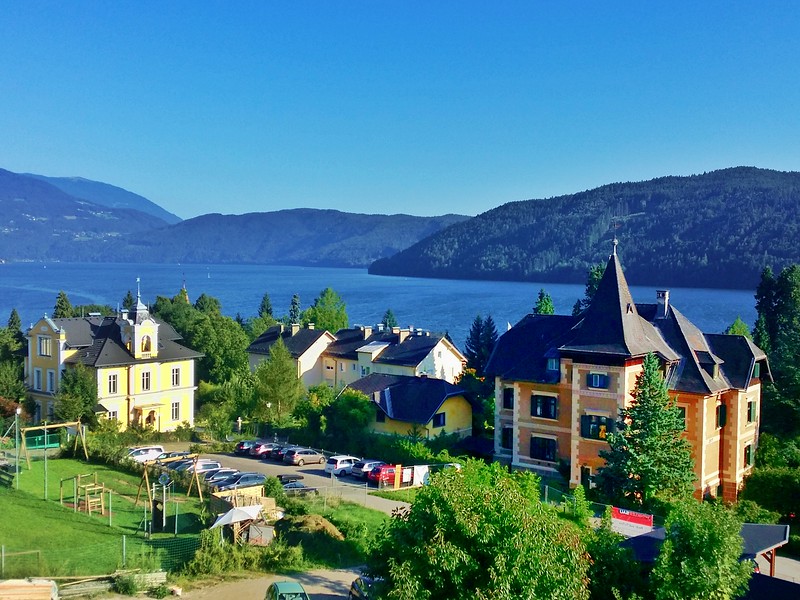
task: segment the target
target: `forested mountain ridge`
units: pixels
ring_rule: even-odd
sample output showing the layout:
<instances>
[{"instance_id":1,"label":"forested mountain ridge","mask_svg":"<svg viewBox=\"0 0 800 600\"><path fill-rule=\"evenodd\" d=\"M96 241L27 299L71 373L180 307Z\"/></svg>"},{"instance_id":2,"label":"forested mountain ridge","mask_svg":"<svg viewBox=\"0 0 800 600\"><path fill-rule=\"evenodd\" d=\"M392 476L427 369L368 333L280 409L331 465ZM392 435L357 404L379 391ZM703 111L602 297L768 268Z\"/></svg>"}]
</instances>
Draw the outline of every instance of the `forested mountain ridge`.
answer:
<instances>
[{"instance_id":1,"label":"forested mountain ridge","mask_svg":"<svg viewBox=\"0 0 800 600\"><path fill-rule=\"evenodd\" d=\"M584 282L590 266L607 259L615 233L619 240L619 253L631 284L734 288L754 288L765 264L777 269L800 258L800 173L738 167L685 177L670 176L643 182L615 183L579 193L547 199L511 202L446 229L389 258L378 260L369 268L372 274L423 277L550 282Z\"/></svg>"}]
</instances>

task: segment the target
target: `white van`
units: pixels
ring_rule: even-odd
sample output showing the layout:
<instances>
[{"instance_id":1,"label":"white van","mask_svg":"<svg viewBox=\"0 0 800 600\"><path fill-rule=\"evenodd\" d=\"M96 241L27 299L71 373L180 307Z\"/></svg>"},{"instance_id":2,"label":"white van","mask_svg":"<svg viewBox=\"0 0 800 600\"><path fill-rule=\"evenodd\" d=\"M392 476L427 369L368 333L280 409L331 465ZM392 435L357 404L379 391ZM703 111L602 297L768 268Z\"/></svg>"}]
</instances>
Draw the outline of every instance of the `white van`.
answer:
<instances>
[{"instance_id":1,"label":"white van","mask_svg":"<svg viewBox=\"0 0 800 600\"><path fill-rule=\"evenodd\" d=\"M142 463L154 460L164 453L163 447L154 445L152 446L148 446L132 448L129 448L128 457L129 458L136 462Z\"/></svg>"},{"instance_id":2,"label":"white van","mask_svg":"<svg viewBox=\"0 0 800 600\"><path fill-rule=\"evenodd\" d=\"M352 472L353 465L360 460L360 458L348 455L337 455L329 458L325 465L324 471L327 473L332 473L337 476L348 475Z\"/></svg>"}]
</instances>

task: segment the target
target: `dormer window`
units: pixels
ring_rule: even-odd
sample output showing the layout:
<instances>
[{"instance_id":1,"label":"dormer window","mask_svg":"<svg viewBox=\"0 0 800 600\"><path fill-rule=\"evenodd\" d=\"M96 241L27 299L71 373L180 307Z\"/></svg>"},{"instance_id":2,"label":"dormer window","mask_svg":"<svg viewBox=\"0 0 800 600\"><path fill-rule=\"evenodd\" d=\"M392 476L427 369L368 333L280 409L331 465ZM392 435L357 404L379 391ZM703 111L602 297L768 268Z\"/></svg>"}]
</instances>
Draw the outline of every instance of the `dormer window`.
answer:
<instances>
[{"instance_id":1,"label":"dormer window","mask_svg":"<svg viewBox=\"0 0 800 600\"><path fill-rule=\"evenodd\" d=\"M760 377L760 363L756 362L753 369L753 373L752 378L755 379L759 379Z\"/></svg>"},{"instance_id":2,"label":"dormer window","mask_svg":"<svg viewBox=\"0 0 800 600\"><path fill-rule=\"evenodd\" d=\"M151 340L150 336L146 335L142 337L141 344L141 351L144 352L151 352L152 343Z\"/></svg>"},{"instance_id":3,"label":"dormer window","mask_svg":"<svg viewBox=\"0 0 800 600\"><path fill-rule=\"evenodd\" d=\"M548 358L547 361L547 365L546 367L547 371L558 371L560 367L558 358Z\"/></svg>"}]
</instances>

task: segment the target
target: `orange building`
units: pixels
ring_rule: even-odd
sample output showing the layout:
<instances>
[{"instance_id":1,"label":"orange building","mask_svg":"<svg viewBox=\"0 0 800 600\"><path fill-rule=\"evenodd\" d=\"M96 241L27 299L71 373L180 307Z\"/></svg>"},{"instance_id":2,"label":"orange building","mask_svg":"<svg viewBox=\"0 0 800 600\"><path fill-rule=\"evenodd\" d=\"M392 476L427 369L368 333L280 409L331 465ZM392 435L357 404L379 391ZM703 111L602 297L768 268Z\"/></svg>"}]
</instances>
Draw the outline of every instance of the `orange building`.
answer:
<instances>
[{"instance_id":1,"label":"orange building","mask_svg":"<svg viewBox=\"0 0 800 600\"><path fill-rule=\"evenodd\" d=\"M660 358L671 397L675 397L685 417L686 436L691 443L695 467L697 496L707 494L735 500L745 475L752 469L758 436L762 375L770 376L766 354L743 336L703 333L669 303L669 291L659 290L654 304L635 304L617 258L616 244L590 306L580 316L528 315L499 338L486 371L495 378L496 405L495 424L495 456L517 467L554 473L560 465L569 465L569 485L590 484L592 476L604 462L598 453L607 448L606 435L615 430L620 408L630 406L636 377L641 371L643 358L651 351Z\"/></svg>"}]
</instances>

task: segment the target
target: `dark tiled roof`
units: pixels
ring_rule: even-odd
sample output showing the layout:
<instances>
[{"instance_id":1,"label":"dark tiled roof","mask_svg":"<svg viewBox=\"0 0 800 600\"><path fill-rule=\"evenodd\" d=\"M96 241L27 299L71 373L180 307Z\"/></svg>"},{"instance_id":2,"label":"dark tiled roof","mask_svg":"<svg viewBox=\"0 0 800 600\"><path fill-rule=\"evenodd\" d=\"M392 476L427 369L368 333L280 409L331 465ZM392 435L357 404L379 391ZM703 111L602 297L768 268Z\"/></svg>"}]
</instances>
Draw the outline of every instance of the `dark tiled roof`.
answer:
<instances>
[{"instance_id":1,"label":"dark tiled roof","mask_svg":"<svg viewBox=\"0 0 800 600\"><path fill-rule=\"evenodd\" d=\"M648 322L639 315L615 252L610 257L603 275L591 304L583 314L583 318L574 328L575 336L560 349L565 352L576 352L628 357L643 356L651 352L659 354L666 360L674 360L678 358Z\"/></svg>"},{"instance_id":2,"label":"dark tiled roof","mask_svg":"<svg viewBox=\"0 0 800 600\"><path fill-rule=\"evenodd\" d=\"M120 365L190 359L202 357L203 355L176 342L171 336L177 334L174 329L161 321L153 318L159 325L158 356L150 359L135 359L123 344L120 327L126 324L126 320L112 316L108 317L93 317L58 319L53 320L56 326L65 330L67 337L67 346L77 350L66 362L72 364L80 363L97 368ZM167 332L167 338L160 337L162 330Z\"/></svg>"},{"instance_id":3,"label":"dark tiled roof","mask_svg":"<svg viewBox=\"0 0 800 600\"><path fill-rule=\"evenodd\" d=\"M268 355L273 344L277 341L278 337L282 338L285 345L291 356L296 359L302 356L317 340L326 335L330 335L324 330L301 328L293 335L291 329L281 325L276 325L268 329L249 345L247 349L248 353Z\"/></svg>"},{"instance_id":4,"label":"dark tiled roof","mask_svg":"<svg viewBox=\"0 0 800 600\"><path fill-rule=\"evenodd\" d=\"M395 420L423 425L430 421L445 401L452 396L465 395L464 390L443 380L433 378L373 373L347 386L363 393L375 402L388 417Z\"/></svg>"},{"instance_id":5,"label":"dark tiled roof","mask_svg":"<svg viewBox=\"0 0 800 600\"><path fill-rule=\"evenodd\" d=\"M408 366L415 366L422 362L434 348L443 338L443 336L431 335L411 335L400 343L390 345L381 353L375 358L373 362L382 364Z\"/></svg>"},{"instance_id":6,"label":"dark tiled roof","mask_svg":"<svg viewBox=\"0 0 800 600\"><path fill-rule=\"evenodd\" d=\"M392 344L396 344L399 336L389 331L375 332L365 338L364 329L358 328L342 329L335 333L336 340L329 345L324 354L344 359L357 360L358 356L357 349L369 343L376 342L384 342Z\"/></svg>"},{"instance_id":7,"label":"dark tiled roof","mask_svg":"<svg viewBox=\"0 0 800 600\"><path fill-rule=\"evenodd\" d=\"M766 356L764 352L744 336L719 334L706 334L706 338L713 351L724 360L721 367L727 377L736 388L743 389L749 386L751 376L753 371L753 367L756 361L766 361ZM766 378L770 378L768 363L765 362L767 369Z\"/></svg>"}]
</instances>

